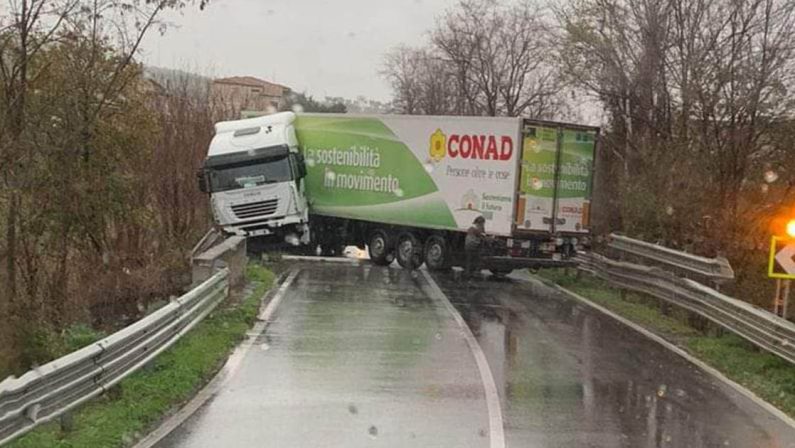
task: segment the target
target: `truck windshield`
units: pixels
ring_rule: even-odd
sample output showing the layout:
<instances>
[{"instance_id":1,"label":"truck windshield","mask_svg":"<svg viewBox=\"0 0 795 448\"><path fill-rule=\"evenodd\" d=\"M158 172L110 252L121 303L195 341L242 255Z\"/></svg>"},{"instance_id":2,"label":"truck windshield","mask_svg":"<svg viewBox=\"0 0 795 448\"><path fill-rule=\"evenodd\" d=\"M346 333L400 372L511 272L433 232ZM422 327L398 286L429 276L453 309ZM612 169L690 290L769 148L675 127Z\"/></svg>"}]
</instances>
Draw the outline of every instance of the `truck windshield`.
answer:
<instances>
[{"instance_id":1,"label":"truck windshield","mask_svg":"<svg viewBox=\"0 0 795 448\"><path fill-rule=\"evenodd\" d=\"M215 192L256 186L264 184L290 181L293 177L288 157L281 157L240 163L213 167L210 171L210 189Z\"/></svg>"}]
</instances>

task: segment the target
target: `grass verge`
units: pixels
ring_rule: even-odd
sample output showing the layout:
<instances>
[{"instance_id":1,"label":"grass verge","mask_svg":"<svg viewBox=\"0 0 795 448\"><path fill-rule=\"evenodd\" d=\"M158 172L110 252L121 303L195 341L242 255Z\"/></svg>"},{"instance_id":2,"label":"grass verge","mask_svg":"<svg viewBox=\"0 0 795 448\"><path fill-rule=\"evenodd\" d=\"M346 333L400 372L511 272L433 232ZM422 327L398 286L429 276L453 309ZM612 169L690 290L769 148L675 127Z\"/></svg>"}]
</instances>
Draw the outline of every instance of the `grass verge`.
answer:
<instances>
[{"instance_id":1,"label":"grass verge","mask_svg":"<svg viewBox=\"0 0 795 448\"><path fill-rule=\"evenodd\" d=\"M667 315L663 315L656 299L628 292L623 300L618 289L612 288L606 281L584 274L578 279L573 275L567 275L562 269L540 270L536 275L545 280L555 283L592 301L656 333L681 347L789 415L795 419L795 367L776 356L760 350L745 340L731 333L709 335L687 325L687 312L677 309Z\"/></svg>"},{"instance_id":2,"label":"grass verge","mask_svg":"<svg viewBox=\"0 0 795 448\"><path fill-rule=\"evenodd\" d=\"M274 274L260 265L252 264L247 267L246 278L255 285L253 292L242 300L225 302L168 350L155 359L151 364L122 381L117 394L105 395L80 408L74 415L72 431L64 433L56 422L40 427L7 446L17 448L40 447L122 447L131 445L172 410L192 397L218 370L234 347L244 336L256 319L261 297L271 286L275 279Z\"/></svg>"}]
</instances>

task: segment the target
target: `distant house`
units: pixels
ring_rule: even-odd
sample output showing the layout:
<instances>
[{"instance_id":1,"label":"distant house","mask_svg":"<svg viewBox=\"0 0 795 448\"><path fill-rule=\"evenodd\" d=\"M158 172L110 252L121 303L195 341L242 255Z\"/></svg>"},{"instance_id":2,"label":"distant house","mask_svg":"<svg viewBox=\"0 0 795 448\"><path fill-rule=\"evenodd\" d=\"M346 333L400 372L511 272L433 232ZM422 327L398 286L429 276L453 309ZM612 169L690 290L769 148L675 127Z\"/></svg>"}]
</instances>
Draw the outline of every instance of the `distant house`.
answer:
<instances>
[{"instance_id":1,"label":"distant house","mask_svg":"<svg viewBox=\"0 0 795 448\"><path fill-rule=\"evenodd\" d=\"M284 104L286 97L292 90L288 87L250 76L242 76L217 79L212 82L212 93L214 97L230 105L235 110L258 110L262 111L280 108Z\"/></svg>"}]
</instances>

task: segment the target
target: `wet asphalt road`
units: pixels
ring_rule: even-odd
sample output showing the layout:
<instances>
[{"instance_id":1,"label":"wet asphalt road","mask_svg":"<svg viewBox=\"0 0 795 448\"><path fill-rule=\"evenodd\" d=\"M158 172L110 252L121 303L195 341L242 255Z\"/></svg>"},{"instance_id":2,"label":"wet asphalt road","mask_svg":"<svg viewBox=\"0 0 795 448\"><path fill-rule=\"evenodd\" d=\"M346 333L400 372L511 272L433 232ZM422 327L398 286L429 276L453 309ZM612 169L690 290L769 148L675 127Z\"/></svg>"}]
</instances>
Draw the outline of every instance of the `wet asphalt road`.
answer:
<instances>
[{"instance_id":1,"label":"wet asphalt road","mask_svg":"<svg viewBox=\"0 0 795 448\"><path fill-rule=\"evenodd\" d=\"M160 447L490 447L491 436L483 381L464 335L442 300L430 294L425 277L399 269L362 265L308 263L295 266L301 270L278 307L275 320L242 359L239 369L216 395L156 446ZM486 356L500 398L506 443L510 447L795 447L795 432L763 409L657 344L610 319L536 283L517 280L464 282L450 275L433 276L468 325Z\"/></svg>"},{"instance_id":2,"label":"wet asphalt road","mask_svg":"<svg viewBox=\"0 0 795 448\"><path fill-rule=\"evenodd\" d=\"M502 402L507 444L512 447L795 447L795 431L748 399L671 352L621 324L538 283L514 280L462 282L443 276L436 276L437 282L467 322L485 353L497 384Z\"/></svg>"}]
</instances>

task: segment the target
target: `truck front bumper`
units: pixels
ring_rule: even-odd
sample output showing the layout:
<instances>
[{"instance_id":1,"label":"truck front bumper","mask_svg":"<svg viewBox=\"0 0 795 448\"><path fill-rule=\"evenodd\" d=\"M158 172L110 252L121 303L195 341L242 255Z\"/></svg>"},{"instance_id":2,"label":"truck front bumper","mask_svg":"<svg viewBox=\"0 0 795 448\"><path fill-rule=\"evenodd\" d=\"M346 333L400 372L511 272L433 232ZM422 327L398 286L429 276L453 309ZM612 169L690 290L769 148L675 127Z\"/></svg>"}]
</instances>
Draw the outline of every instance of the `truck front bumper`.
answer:
<instances>
[{"instance_id":1,"label":"truck front bumper","mask_svg":"<svg viewBox=\"0 0 795 448\"><path fill-rule=\"evenodd\" d=\"M306 223L305 219L299 215L291 215L284 217L268 218L260 220L253 220L225 225L221 226L226 233L242 236L262 236L278 234L286 226L302 225Z\"/></svg>"}]
</instances>

